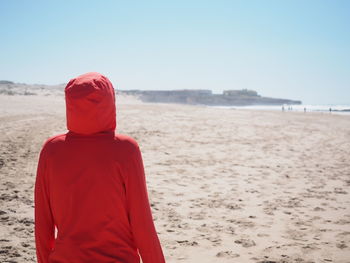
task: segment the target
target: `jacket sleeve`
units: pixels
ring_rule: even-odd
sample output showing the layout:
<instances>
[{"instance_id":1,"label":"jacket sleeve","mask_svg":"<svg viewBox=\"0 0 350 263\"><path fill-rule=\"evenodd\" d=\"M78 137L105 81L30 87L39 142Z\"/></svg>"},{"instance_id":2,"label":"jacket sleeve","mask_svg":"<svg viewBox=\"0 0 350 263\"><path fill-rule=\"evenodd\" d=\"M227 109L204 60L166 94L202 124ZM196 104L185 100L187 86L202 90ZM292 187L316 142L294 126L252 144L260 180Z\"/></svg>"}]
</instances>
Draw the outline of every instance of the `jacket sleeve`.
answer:
<instances>
[{"instance_id":1,"label":"jacket sleeve","mask_svg":"<svg viewBox=\"0 0 350 263\"><path fill-rule=\"evenodd\" d=\"M48 257L50 253L54 246L54 223L53 218L50 207L48 187L46 160L44 148L40 154L36 178L34 195L35 209L35 236L36 250L38 263L48 263Z\"/></svg>"},{"instance_id":2,"label":"jacket sleeve","mask_svg":"<svg viewBox=\"0 0 350 263\"><path fill-rule=\"evenodd\" d=\"M125 185L126 189L127 202L129 211L129 218L135 242L141 256L143 263L165 263L165 261L161 246L156 232L149 203L145 177L143 163L141 153L137 145L135 152L134 150L131 158L128 162L127 176Z\"/></svg>"}]
</instances>

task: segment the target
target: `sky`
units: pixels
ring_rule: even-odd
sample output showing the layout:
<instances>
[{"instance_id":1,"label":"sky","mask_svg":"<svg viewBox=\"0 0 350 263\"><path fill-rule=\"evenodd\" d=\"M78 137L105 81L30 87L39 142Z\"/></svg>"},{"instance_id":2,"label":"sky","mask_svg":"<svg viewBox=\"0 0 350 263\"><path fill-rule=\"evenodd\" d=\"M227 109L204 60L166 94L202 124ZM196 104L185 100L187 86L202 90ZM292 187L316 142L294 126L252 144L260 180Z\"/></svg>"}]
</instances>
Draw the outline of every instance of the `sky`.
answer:
<instances>
[{"instance_id":1,"label":"sky","mask_svg":"<svg viewBox=\"0 0 350 263\"><path fill-rule=\"evenodd\" d=\"M67 83L70 79L87 72L96 71L106 75L112 82L115 88L123 90L138 89L164 90L169 89L209 89L216 93L231 89L253 89L263 96L301 100L306 104L350 104L350 0L286 0L282 1L224 0L207 1L203 0L151 1L102 1L50 1L0 0L0 79L29 84L54 84Z\"/></svg>"}]
</instances>

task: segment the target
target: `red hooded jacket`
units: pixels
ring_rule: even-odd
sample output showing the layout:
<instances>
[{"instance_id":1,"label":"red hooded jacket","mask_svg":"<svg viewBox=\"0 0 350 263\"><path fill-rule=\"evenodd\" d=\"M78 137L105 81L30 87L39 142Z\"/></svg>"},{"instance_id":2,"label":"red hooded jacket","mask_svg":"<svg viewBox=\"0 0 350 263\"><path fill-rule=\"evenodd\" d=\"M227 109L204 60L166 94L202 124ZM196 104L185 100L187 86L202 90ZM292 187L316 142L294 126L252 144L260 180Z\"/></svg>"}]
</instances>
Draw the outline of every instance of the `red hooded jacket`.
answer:
<instances>
[{"instance_id":1,"label":"red hooded jacket","mask_svg":"<svg viewBox=\"0 0 350 263\"><path fill-rule=\"evenodd\" d=\"M35 188L35 237L38 263L140 263L140 255L144 263L161 263L165 262L164 258L154 225L148 199L142 159L140 151L136 141L125 135L115 134L116 122L115 97L112 83L104 76L97 73L87 73L70 81L65 88L67 123L68 132L48 139L41 150L37 173ZM57 228L57 237L55 237L55 228Z\"/></svg>"}]
</instances>

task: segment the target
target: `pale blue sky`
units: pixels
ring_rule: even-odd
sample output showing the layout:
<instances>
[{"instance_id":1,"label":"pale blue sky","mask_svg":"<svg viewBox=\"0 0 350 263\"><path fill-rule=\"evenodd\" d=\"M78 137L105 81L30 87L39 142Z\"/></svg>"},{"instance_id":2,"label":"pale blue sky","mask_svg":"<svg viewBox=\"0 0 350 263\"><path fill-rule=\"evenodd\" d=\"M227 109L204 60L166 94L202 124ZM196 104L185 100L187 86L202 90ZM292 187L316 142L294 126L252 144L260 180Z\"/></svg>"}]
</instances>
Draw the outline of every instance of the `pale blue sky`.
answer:
<instances>
[{"instance_id":1,"label":"pale blue sky","mask_svg":"<svg viewBox=\"0 0 350 263\"><path fill-rule=\"evenodd\" d=\"M350 1L327 0L279 1L221 1L189 1L50 1L0 0L0 78L17 82L50 84L65 83L71 78L88 71L98 71L110 78L116 89L210 89L218 93L228 89L253 89L265 96L299 99L306 103L319 104L350 104Z\"/></svg>"}]
</instances>

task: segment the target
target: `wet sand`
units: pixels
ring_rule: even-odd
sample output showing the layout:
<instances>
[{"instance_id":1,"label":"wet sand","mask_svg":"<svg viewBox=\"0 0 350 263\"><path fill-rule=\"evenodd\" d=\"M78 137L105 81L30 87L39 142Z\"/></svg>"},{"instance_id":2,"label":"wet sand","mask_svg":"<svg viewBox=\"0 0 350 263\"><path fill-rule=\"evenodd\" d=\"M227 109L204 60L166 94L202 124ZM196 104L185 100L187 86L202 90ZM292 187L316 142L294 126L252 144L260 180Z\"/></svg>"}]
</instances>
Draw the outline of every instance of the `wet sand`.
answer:
<instances>
[{"instance_id":1,"label":"wet sand","mask_svg":"<svg viewBox=\"0 0 350 263\"><path fill-rule=\"evenodd\" d=\"M130 135L138 141L143 154L151 203L155 222L167 261L196 263L233 262L287 263L292 262L330 262L345 263L350 261L350 117L331 114L257 111L219 109L195 106L156 104L144 104L131 98L117 97L117 132ZM66 131L64 100L62 95L9 96L0 94L0 262L35 262L35 255L33 231L33 193L38 152L46 138Z\"/></svg>"}]
</instances>

